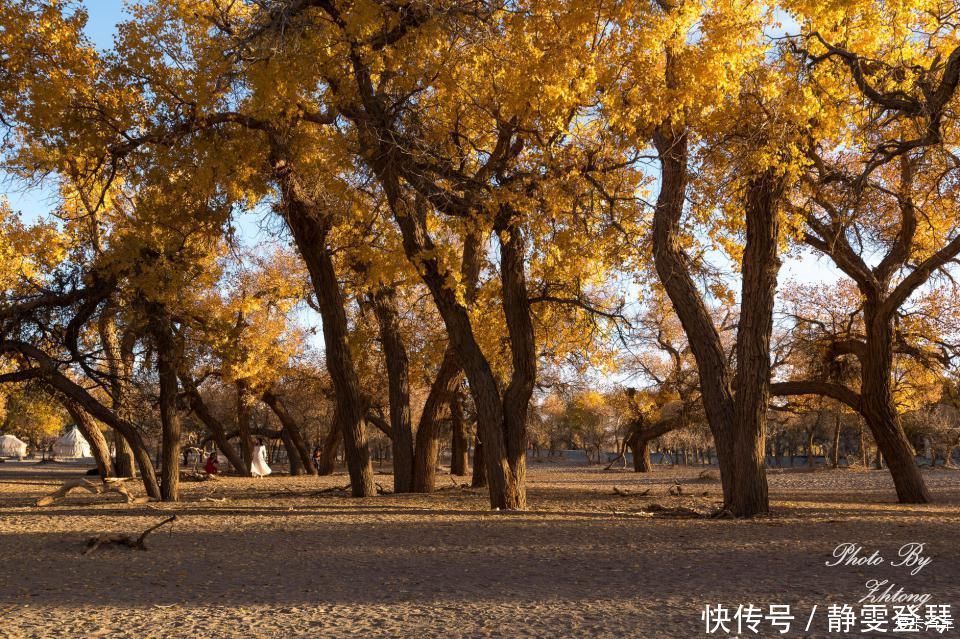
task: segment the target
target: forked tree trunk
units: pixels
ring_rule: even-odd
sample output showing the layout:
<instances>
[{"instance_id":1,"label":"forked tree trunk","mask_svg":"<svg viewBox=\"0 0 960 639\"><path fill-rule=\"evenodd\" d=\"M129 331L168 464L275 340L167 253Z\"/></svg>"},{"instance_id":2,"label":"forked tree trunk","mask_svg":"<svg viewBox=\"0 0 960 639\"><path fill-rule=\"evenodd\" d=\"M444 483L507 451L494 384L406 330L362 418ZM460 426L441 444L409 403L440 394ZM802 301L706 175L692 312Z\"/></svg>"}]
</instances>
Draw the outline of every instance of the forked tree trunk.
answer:
<instances>
[{"instance_id":1,"label":"forked tree trunk","mask_svg":"<svg viewBox=\"0 0 960 639\"><path fill-rule=\"evenodd\" d=\"M115 476L107 442L102 432L92 418L77 404L72 400L64 399L62 403L90 446L100 476L104 478Z\"/></svg>"},{"instance_id":2,"label":"forked tree trunk","mask_svg":"<svg viewBox=\"0 0 960 639\"><path fill-rule=\"evenodd\" d=\"M162 429L161 440L161 500L174 502L179 500L180 448L181 424L177 408L177 395L178 391L177 370L178 360L171 321L165 309L155 304L151 310L151 327L157 351L157 369L159 381L159 409Z\"/></svg>"},{"instance_id":3,"label":"forked tree trunk","mask_svg":"<svg viewBox=\"0 0 960 639\"><path fill-rule=\"evenodd\" d=\"M479 435L484 443L484 455L491 508L499 509L524 509L526 504L524 485L525 417L526 407L522 402L527 386L532 392L532 380L525 379L531 371L535 372L535 352L525 352L533 345L523 324L530 322L529 312L524 319L524 308L529 306L522 266L522 251L516 250L516 245L523 242L518 230L504 230L509 239L501 242L501 269L504 294L504 312L511 340L514 369L510 384L502 396L498 381L474 334L468 309L458 298L436 256L435 246L427 231L425 203L414 204L401 197L399 183L388 157L378 159L375 165L402 235L405 252L409 260L416 264L423 280L429 289L446 327L449 338L469 382L476 409ZM513 264L503 264L505 256L513 260ZM521 258L518 270L516 257Z\"/></svg>"},{"instance_id":4,"label":"forked tree trunk","mask_svg":"<svg viewBox=\"0 0 960 639\"><path fill-rule=\"evenodd\" d=\"M449 403L450 409L452 435L451 448L451 474L457 476L463 476L467 474L468 454L468 443L461 396L457 390L451 394Z\"/></svg>"},{"instance_id":5,"label":"forked tree trunk","mask_svg":"<svg viewBox=\"0 0 960 639\"><path fill-rule=\"evenodd\" d=\"M732 384L730 367L719 334L691 275L692 265L683 248L681 230L688 176L688 142L686 132L667 122L656 129L654 140L662 165L660 191L654 212L653 233L654 260L658 276L672 302L697 362L703 406L716 444L724 495L724 508L736 516L751 516L769 510L765 465L766 406L769 393L769 343L772 326L772 308L778 270L777 246L778 226L777 207L783 190L782 181L771 173L756 176L748 183L745 207L747 242L744 250L741 315L737 333L737 372ZM668 56L667 80L673 82L676 62Z\"/></svg>"},{"instance_id":6,"label":"forked tree trunk","mask_svg":"<svg viewBox=\"0 0 960 639\"><path fill-rule=\"evenodd\" d=\"M423 408L417 430L415 442L413 492L424 493L433 492L436 483L437 459L439 454L440 416L443 407L462 379L462 372L453 344L448 342L442 361ZM464 300L468 306L472 304L476 297L480 266L481 238L479 232L472 230L465 236L461 264L461 276L464 286Z\"/></svg>"}]
</instances>

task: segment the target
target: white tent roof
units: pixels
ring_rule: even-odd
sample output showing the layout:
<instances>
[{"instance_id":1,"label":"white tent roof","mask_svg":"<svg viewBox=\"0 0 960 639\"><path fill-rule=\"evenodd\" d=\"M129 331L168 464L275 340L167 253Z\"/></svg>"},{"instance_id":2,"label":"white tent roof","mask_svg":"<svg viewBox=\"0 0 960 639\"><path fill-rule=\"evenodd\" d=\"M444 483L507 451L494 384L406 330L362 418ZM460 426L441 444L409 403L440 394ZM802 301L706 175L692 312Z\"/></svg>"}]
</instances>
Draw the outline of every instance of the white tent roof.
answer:
<instances>
[{"instance_id":1,"label":"white tent roof","mask_svg":"<svg viewBox=\"0 0 960 639\"><path fill-rule=\"evenodd\" d=\"M91 457L92 455L89 445L76 426L75 426L56 441L53 446L54 454L57 458L72 458Z\"/></svg>"},{"instance_id":2,"label":"white tent roof","mask_svg":"<svg viewBox=\"0 0 960 639\"><path fill-rule=\"evenodd\" d=\"M27 444L13 435L4 435L0 437L0 456L9 457L18 457L26 455L27 449Z\"/></svg>"}]
</instances>

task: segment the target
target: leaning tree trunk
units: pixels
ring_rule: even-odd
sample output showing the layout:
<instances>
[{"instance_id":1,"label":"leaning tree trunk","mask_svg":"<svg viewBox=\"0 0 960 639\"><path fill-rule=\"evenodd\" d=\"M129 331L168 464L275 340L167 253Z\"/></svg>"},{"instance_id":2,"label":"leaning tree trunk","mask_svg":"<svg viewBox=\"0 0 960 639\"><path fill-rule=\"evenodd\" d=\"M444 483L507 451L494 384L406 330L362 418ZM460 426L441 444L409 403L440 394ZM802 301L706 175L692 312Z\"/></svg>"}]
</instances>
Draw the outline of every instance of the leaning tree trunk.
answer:
<instances>
[{"instance_id":1,"label":"leaning tree trunk","mask_svg":"<svg viewBox=\"0 0 960 639\"><path fill-rule=\"evenodd\" d=\"M156 478L155 469L148 450L139 432L132 424L121 418L113 411L107 408L84 389L57 369L53 361L37 350L31 348L30 357L42 362L47 374L43 380L57 391L75 401L92 416L120 432L132 449L147 495L152 498L160 498L161 492Z\"/></svg>"},{"instance_id":2,"label":"leaning tree trunk","mask_svg":"<svg viewBox=\"0 0 960 639\"><path fill-rule=\"evenodd\" d=\"M89 444L97 466L98 472L102 478L114 476L114 470L107 442L102 432L92 418L74 401L66 399L62 402L65 407L82 434Z\"/></svg>"},{"instance_id":3,"label":"leaning tree trunk","mask_svg":"<svg viewBox=\"0 0 960 639\"><path fill-rule=\"evenodd\" d=\"M477 414L478 432L483 441L490 504L493 509L521 509L525 507L522 458L516 456L517 432L507 433L509 429L522 430L525 426L515 411L505 420L504 402L498 381L473 332L469 311L449 284L447 269L440 264L435 247L427 229L425 203L412 203L401 196L399 181L388 155L377 159L374 164L402 235L405 254L412 263L417 264L422 279L427 286L446 327L447 333L469 383ZM518 327L512 313L506 310L507 300L516 294L504 291L505 315L512 341ZM512 380L514 404L522 398L523 384L515 385ZM504 286L511 278L504 276ZM519 373L526 374L526 365Z\"/></svg>"},{"instance_id":4,"label":"leaning tree trunk","mask_svg":"<svg viewBox=\"0 0 960 639\"><path fill-rule=\"evenodd\" d=\"M290 476L299 476L305 474L314 474L309 472L310 466L305 468L298 451L290 436L290 433L285 429L281 429L280 434L282 443L285 449L288 458L289 472Z\"/></svg>"},{"instance_id":5,"label":"leaning tree trunk","mask_svg":"<svg viewBox=\"0 0 960 639\"><path fill-rule=\"evenodd\" d=\"M307 266L314 289L322 323L326 362L334 390L337 418L342 435L353 497L376 496L373 471L365 431L366 399L362 392L349 344L349 332L342 291L337 276L331 252L327 244L330 220L320 205L312 200L290 164L278 157L274 157L274 170L284 196L286 221L299 251ZM280 149L274 148L275 156Z\"/></svg>"},{"instance_id":6,"label":"leaning tree trunk","mask_svg":"<svg viewBox=\"0 0 960 639\"><path fill-rule=\"evenodd\" d=\"M209 430L217 448L224 454L235 471L242 476L251 476L249 469L237 449L230 443L226 429L223 425L210 411L199 392L193 379L185 372L179 376L186 391L187 398L193 411Z\"/></svg>"},{"instance_id":7,"label":"leaning tree trunk","mask_svg":"<svg viewBox=\"0 0 960 639\"><path fill-rule=\"evenodd\" d=\"M440 417L444 406L448 404L448 400L461 378L459 365L453 348L448 345L439 369L427 397L420 418L416 435L416 445L414 451L414 464L413 491L419 493L431 493L435 488L440 443Z\"/></svg>"},{"instance_id":8,"label":"leaning tree trunk","mask_svg":"<svg viewBox=\"0 0 960 639\"><path fill-rule=\"evenodd\" d=\"M653 137L661 163L661 177L660 190L653 215L653 247L654 261L658 277L672 303L696 360L705 415L715 442L725 505L732 504L735 487L733 450L733 442L730 431L736 418L727 357L718 332L691 275L693 268L689 258L684 251L681 233L681 221L684 209L688 176L688 139L685 131L676 129L668 122L658 128Z\"/></svg>"},{"instance_id":9,"label":"leaning tree trunk","mask_svg":"<svg viewBox=\"0 0 960 639\"><path fill-rule=\"evenodd\" d=\"M318 473L313 465L310 452L304 439L299 425L286 408L281 399L271 391L265 391L262 396L263 400L273 411L282 425L282 435L285 445L289 444L292 448L293 456L291 460L291 472L294 466L294 456L305 474L314 475Z\"/></svg>"},{"instance_id":10,"label":"leaning tree trunk","mask_svg":"<svg viewBox=\"0 0 960 639\"><path fill-rule=\"evenodd\" d=\"M453 344L448 342L441 365L433 382L423 409L416 434L414 458L414 492L424 493L433 491L436 483L437 461L439 453L440 415L443 406L462 380L462 372ZM464 287L464 300L468 306L475 301L481 263L481 234L475 229L468 232L464 242L461 264L461 277Z\"/></svg>"},{"instance_id":11,"label":"leaning tree trunk","mask_svg":"<svg viewBox=\"0 0 960 639\"><path fill-rule=\"evenodd\" d=\"M862 413L878 447L878 452L886 460L900 503L929 503L932 499L915 460L915 452L905 434L895 407L891 385L893 361L892 330L891 324L878 319L874 310L868 306L865 310L865 318L867 322L867 345L862 362Z\"/></svg>"},{"instance_id":12,"label":"leaning tree trunk","mask_svg":"<svg viewBox=\"0 0 960 639\"><path fill-rule=\"evenodd\" d=\"M161 500L174 502L179 500L180 448L181 424L177 406L178 383L177 378L177 365L178 361L171 322L166 310L157 305L152 308L151 329L157 348L157 369L159 380L159 409L162 429L161 466Z\"/></svg>"},{"instance_id":13,"label":"leaning tree trunk","mask_svg":"<svg viewBox=\"0 0 960 639\"><path fill-rule=\"evenodd\" d=\"M414 445L410 404L409 375L409 361L401 330L394 289L387 287L380 287L370 296L377 321L387 370L391 434L391 446L394 480L394 493L410 493L414 487Z\"/></svg>"},{"instance_id":14,"label":"leaning tree trunk","mask_svg":"<svg viewBox=\"0 0 960 639\"><path fill-rule=\"evenodd\" d=\"M468 451L468 443L461 396L460 392L454 391L450 397L449 402L451 421L451 474L457 476L463 476L467 475Z\"/></svg>"}]
</instances>

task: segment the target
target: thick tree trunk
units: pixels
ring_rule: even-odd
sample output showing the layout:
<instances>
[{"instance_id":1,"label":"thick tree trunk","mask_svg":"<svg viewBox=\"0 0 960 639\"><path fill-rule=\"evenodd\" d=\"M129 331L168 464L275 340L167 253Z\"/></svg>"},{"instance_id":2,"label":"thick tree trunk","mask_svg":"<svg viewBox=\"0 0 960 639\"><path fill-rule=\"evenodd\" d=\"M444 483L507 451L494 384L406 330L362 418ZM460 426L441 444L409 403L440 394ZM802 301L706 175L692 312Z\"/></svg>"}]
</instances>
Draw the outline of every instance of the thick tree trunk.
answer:
<instances>
[{"instance_id":1,"label":"thick tree trunk","mask_svg":"<svg viewBox=\"0 0 960 639\"><path fill-rule=\"evenodd\" d=\"M151 329L157 351L157 369L159 380L159 409L162 429L161 468L161 500L174 502L179 500L180 451L181 423L177 408L177 395L178 391L177 368L178 360L171 321L165 309L157 305L151 309Z\"/></svg>"},{"instance_id":2,"label":"thick tree trunk","mask_svg":"<svg viewBox=\"0 0 960 639\"><path fill-rule=\"evenodd\" d=\"M294 466L294 461L298 462L304 473L310 475L317 474L312 462L311 454L304 439L299 425L283 404L282 400L271 391L265 391L262 396L263 401L272 409L282 426L283 435L285 446L289 440L289 445L293 447L292 451L297 459L291 458L291 472Z\"/></svg>"},{"instance_id":3,"label":"thick tree trunk","mask_svg":"<svg viewBox=\"0 0 960 639\"><path fill-rule=\"evenodd\" d=\"M928 503L932 499L915 460L915 453L905 434L894 404L891 382L893 365L893 329L891 321L883 321L869 302L865 309L865 319L867 323L867 345L861 362L862 400L862 414L873 435L879 451L885 459L894 482L899 502L904 503Z\"/></svg>"},{"instance_id":4,"label":"thick tree trunk","mask_svg":"<svg viewBox=\"0 0 960 639\"><path fill-rule=\"evenodd\" d=\"M401 330L394 290L388 287L379 287L371 297L372 304L377 321L387 370L391 433L391 444L394 480L394 493L410 493L414 486L414 445L410 407L409 374L409 361Z\"/></svg>"},{"instance_id":5,"label":"thick tree trunk","mask_svg":"<svg viewBox=\"0 0 960 639\"><path fill-rule=\"evenodd\" d=\"M283 191L286 207L286 219L300 253L307 265L317 300L322 322L326 364L334 387L337 421L343 435L345 455L351 482L351 492L354 497L376 496L373 471L365 432L367 401L360 388L359 380L349 345L349 332L342 291L336 273L332 255L327 244L329 229L329 221L319 206L311 200L288 164L275 160L275 171Z\"/></svg>"},{"instance_id":6,"label":"thick tree trunk","mask_svg":"<svg viewBox=\"0 0 960 639\"><path fill-rule=\"evenodd\" d=\"M317 474L323 476L333 475L335 469L337 453L342 437L342 430L335 415L321 447L320 455L317 466Z\"/></svg>"},{"instance_id":7,"label":"thick tree trunk","mask_svg":"<svg viewBox=\"0 0 960 639\"><path fill-rule=\"evenodd\" d=\"M475 488L487 486L486 473L486 464L484 458L484 452L483 445L479 437L476 437L474 443L473 468L471 486Z\"/></svg>"},{"instance_id":8,"label":"thick tree trunk","mask_svg":"<svg viewBox=\"0 0 960 639\"><path fill-rule=\"evenodd\" d=\"M635 472L648 473L652 471L649 447L649 439L639 437L639 435L635 435L629 439L629 445L633 459L633 467Z\"/></svg>"},{"instance_id":9,"label":"thick tree trunk","mask_svg":"<svg viewBox=\"0 0 960 639\"><path fill-rule=\"evenodd\" d=\"M106 439L96 423L76 402L65 398L62 403L86 440L89 444L97 466L98 472L102 478L115 476L113 465Z\"/></svg>"},{"instance_id":10,"label":"thick tree trunk","mask_svg":"<svg viewBox=\"0 0 960 639\"><path fill-rule=\"evenodd\" d=\"M734 485L727 508L736 516L751 516L769 511L768 488L765 469L765 444L770 372L770 340L773 324L773 311L780 261L778 256L779 240L779 205L783 192L783 180L771 170L750 180L748 184L745 204L746 238L742 267L741 308L736 345L737 369L734 382L735 398L732 457Z\"/></svg>"},{"instance_id":11,"label":"thick tree trunk","mask_svg":"<svg viewBox=\"0 0 960 639\"><path fill-rule=\"evenodd\" d=\"M451 445L451 474L457 476L463 476L467 475L468 453L468 443L461 396L458 391L454 391L451 395L449 400L452 436Z\"/></svg>"}]
</instances>

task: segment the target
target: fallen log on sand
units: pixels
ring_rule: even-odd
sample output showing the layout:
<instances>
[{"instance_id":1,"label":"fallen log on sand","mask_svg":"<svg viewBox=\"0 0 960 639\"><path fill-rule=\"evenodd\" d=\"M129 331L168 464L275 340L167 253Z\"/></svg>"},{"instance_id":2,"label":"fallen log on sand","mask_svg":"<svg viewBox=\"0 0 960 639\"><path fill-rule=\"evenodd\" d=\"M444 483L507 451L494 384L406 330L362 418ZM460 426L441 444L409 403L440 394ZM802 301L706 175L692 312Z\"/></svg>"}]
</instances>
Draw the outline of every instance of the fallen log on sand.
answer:
<instances>
[{"instance_id":1,"label":"fallen log on sand","mask_svg":"<svg viewBox=\"0 0 960 639\"><path fill-rule=\"evenodd\" d=\"M123 496L127 503L146 503L150 497L138 497L132 494L124 485L130 478L106 478L96 482L85 478L78 478L66 481L62 486L52 493L37 500L36 506L41 507L53 504L63 499L71 492L78 489L87 491L93 494L117 493Z\"/></svg>"},{"instance_id":2,"label":"fallen log on sand","mask_svg":"<svg viewBox=\"0 0 960 639\"><path fill-rule=\"evenodd\" d=\"M146 551L145 540L148 535L158 528L177 519L176 515L172 515L147 529L136 538L127 535L113 534L102 534L89 538L86 544L87 548L81 554L86 555L91 553L104 544L124 546L128 548Z\"/></svg>"}]
</instances>

